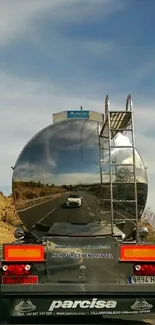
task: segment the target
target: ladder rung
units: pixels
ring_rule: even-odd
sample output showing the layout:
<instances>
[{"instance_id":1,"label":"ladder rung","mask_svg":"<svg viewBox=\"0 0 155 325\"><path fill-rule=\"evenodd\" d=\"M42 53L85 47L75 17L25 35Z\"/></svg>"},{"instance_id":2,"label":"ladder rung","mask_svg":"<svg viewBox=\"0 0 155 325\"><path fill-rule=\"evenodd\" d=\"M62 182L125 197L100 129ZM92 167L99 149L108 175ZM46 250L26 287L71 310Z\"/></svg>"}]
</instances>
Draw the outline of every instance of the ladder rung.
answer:
<instances>
[{"instance_id":1,"label":"ladder rung","mask_svg":"<svg viewBox=\"0 0 155 325\"><path fill-rule=\"evenodd\" d=\"M104 198L106 199L102 198L102 201L111 201L115 203L116 201L116 203L119 202L123 202L126 203L124 202L129 203L131 202L132 203L137 203L137 201L135 200L120 200L112 199L112 201L110 197L109 199Z\"/></svg>"},{"instance_id":2,"label":"ladder rung","mask_svg":"<svg viewBox=\"0 0 155 325\"><path fill-rule=\"evenodd\" d=\"M101 201L108 201L112 199L108 198L110 199L106 198L101 197Z\"/></svg>"},{"instance_id":3,"label":"ladder rung","mask_svg":"<svg viewBox=\"0 0 155 325\"><path fill-rule=\"evenodd\" d=\"M113 199L112 202L125 202L123 203L128 202L132 202L136 203L138 201L134 200L119 200Z\"/></svg>"},{"instance_id":4,"label":"ladder rung","mask_svg":"<svg viewBox=\"0 0 155 325\"><path fill-rule=\"evenodd\" d=\"M124 149L122 148L127 149L132 149L130 148L134 149L134 146L110 146L110 150L112 148L113 149L117 148L121 148ZM100 147L100 150L108 150L109 152L109 146L107 147Z\"/></svg>"},{"instance_id":5,"label":"ladder rung","mask_svg":"<svg viewBox=\"0 0 155 325\"><path fill-rule=\"evenodd\" d=\"M133 129L127 129L129 128L123 129L125 128L120 128L119 127L119 131L125 131L125 132L129 131L133 131ZM110 129L111 133L113 131L117 131L118 129L112 128Z\"/></svg>"},{"instance_id":6,"label":"ladder rung","mask_svg":"<svg viewBox=\"0 0 155 325\"><path fill-rule=\"evenodd\" d=\"M112 183L115 184L120 184L120 183L124 185L125 184L133 184L138 183L136 181L134 182L135 181L129 182L124 182L124 183L120 181L119 183L119 181L116 181Z\"/></svg>"},{"instance_id":7,"label":"ladder rung","mask_svg":"<svg viewBox=\"0 0 155 325\"><path fill-rule=\"evenodd\" d=\"M108 211L101 211L101 214L111 213L111 210L106 210Z\"/></svg>"},{"instance_id":8,"label":"ladder rung","mask_svg":"<svg viewBox=\"0 0 155 325\"><path fill-rule=\"evenodd\" d=\"M137 220L138 219L134 219L126 218L125 216L125 221L132 221L136 222ZM113 218L112 220L115 222L120 221L118 222L123 221L124 221L123 217L122 219L117 219Z\"/></svg>"},{"instance_id":9,"label":"ladder rung","mask_svg":"<svg viewBox=\"0 0 155 325\"><path fill-rule=\"evenodd\" d=\"M131 148L133 149L135 147L133 145L131 146L118 146L114 145L116 146L111 146L109 147L113 149L118 148L125 148L123 149L128 148L128 149ZM108 148L107 148L108 150L110 149Z\"/></svg>"},{"instance_id":10,"label":"ladder rung","mask_svg":"<svg viewBox=\"0 0 155 325\"><path fill-rule=\"evenodd\" d=\"M109 115L117 113L118 115L118 113L121 114L127 114L125 115L130 114L132 114L132 111L128 111L124 110L126 111L112 111L108 112L111 114Z\"/></svg>"},{"instance_id":11,"label":"ladder rung","mask_svg":"<svg viewBox=\"0 0 155 325\"><path fill-rule=\"evenodd\" d=\"M125 224L125 220L124 219L120 219L120 221L117 221L118 219L117 220L115 219L117 222L115 223L116 225L121 224ZM114 221L113 218L112 220Z\"/></svg>"},{"instance_id":12,"label":"ladder rung","mask_svg":"<svg viewBox=\"0 0 155 325\"><path fill-rule=\"evenodd\" d=\"M122 199L118 200L114 199L112 201L115 202L132 202L130 203L135 202L135 203L138 201L134 200L120 200ZM108 199L104 198L101 200L107 201L111 201L111 200L111 198Z\"/></svg>"},{"instance_id":13,"label":"ladder rung","mask_svg":"<svg viewBox=\"0 0 155 325\"><path fill-rule=\"evenodd\" d=\"M127 166L133 166L133 167L136 165L132 164L120 164L122 163L118 164L120 163L116 164L118 163L112 163L109 165L114 166L122 166L127 167L125 166L129 167ZM105 160L104 159L100 159L100 162L105 162Z\"/></svg>"},{"instance_id":14,"label":"ladder rung","mask_svg":"<svg viewBox=\"0 0 155 325\"><path fill-rule=\"evenodd\" d=\"M125 166L123 167L128 166L136 166L133 164L118 164L112 163L109 165L114 166Z\"/></svg>"}]
</instances>

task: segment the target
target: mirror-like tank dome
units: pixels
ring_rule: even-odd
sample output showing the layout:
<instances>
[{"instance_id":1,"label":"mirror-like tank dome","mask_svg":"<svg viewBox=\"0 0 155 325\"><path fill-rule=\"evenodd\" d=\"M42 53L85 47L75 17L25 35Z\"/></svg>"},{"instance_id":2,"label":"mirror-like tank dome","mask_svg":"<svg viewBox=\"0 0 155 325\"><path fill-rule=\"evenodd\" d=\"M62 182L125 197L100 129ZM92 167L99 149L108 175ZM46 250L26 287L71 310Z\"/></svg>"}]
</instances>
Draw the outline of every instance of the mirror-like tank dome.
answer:
<instances>
[{"instance_id":1,"label":"mirror-like tank dome","mask_svg":"<svg viewBox=\"0 0 155 325\"><path fill-rule=\"evenodd\" d=\"M22 221L28 230L35 234L37 228L39 231L39 236L42 236L42 231L53 229L54 233L59 234L66 234L66 228L73 224L83 224L83 233L87 235L89 225L89 234L93 223L103 221L106 225L111 223L111 217L110 192L109 162L108 143L107 144L107 152L104 156L104 160L102 168L102 184L101 181L101 170L100 163L101 159L99 151L98 122L85 119L86 120L68 120L48 126L33 137L24 148L16 162L13 174L13 195L17 211ZM125 222L123 231L126 235L131 232L134 226L135 204L130 200L134 199L134 188L132 167L133 161L132 149L127 147L130 143L128 138L118 132L113 141L112 160L115 163L112 169L112 176L114 199L120 199L120 203L114 204L114 214L116 219L124 218ZM139 219L142 214L147 200L147 178L146 171L142 159L136 150L136 173L137 189L138 209ZM126 143L126 148L117 148L118 144L124 146ZM51 228L56 224L57 228ZM131 218L131 222L126 220ZM70 233L72 236L72 229Z\"/></svg>"}]
</instances>

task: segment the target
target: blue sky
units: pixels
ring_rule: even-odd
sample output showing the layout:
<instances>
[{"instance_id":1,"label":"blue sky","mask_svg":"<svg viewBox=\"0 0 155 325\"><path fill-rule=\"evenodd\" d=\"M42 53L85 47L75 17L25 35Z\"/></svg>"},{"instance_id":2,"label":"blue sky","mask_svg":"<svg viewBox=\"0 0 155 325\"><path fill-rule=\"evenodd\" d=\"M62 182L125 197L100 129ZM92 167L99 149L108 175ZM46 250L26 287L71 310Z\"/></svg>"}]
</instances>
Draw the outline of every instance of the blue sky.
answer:
<instances>
[{"instance_id":1,"label":"blue sky","mask_svg":"<svg viewBox=\"0 0 155 325\"><path fill-rule=\"evenodd\" d=\"M114 109L123 108L127 94L132 93L135 109L136 137L137 146L143 157L148 170L150 188L148 204L155 210L154 196L155 188L155 179L154 162L155 154L153 149L155 137L154 121L155 117L155 94L154 90L155 78L155 42L154 38L155 22L154 16L155 4L154 0L36 0L1 0L0 25L0 126L1 138L0 149L3 154L0 159L0 170L1 188L9 192L12 174L10 166L14 164L19 153L28 140L38 131L52 122L52 114L60 110L77 109L82 105L87 109L103 111L104 105L104 98L108 92Z\"/></svg>"}]
</instances>

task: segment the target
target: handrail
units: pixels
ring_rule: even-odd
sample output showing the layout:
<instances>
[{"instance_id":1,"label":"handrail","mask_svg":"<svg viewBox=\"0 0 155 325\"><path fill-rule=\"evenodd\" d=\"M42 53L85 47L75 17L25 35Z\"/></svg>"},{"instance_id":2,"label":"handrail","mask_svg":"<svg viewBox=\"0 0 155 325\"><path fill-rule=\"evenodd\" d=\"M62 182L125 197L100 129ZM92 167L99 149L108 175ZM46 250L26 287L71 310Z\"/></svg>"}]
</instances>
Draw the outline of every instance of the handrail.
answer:
<instances>
[{"instance_id":1,"label":"handrail","mask_svg":"<svg viewBox=\"0 0 155 325\"><path fill-rule=\"evenodd\" d=\"M108 94L105 98L105 121L106 119L108 114L108 110L110 105L109 101L109 97Z\"/></svg>"},{"instance_id":2,"label":"handrail","mask_svg":"<svg viewBox=\"0 0 155 325\"><path fill-rule=\"evenodd\" d=\"M130 93L127 97L126 104L126 111L130 111L128 110L132 111L133 105L131 96Z\"/></svg>"}]
</instances>

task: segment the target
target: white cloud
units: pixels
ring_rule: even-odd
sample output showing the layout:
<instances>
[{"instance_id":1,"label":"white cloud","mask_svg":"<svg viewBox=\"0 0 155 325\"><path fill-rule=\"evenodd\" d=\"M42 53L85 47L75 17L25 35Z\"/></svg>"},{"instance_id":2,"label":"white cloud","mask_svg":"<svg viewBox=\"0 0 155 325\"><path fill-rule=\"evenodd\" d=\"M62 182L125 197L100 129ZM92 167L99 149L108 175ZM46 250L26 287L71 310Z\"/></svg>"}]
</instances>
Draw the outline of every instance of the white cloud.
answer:
<instances>
[{"instance_id":1,"label":"white cloud","mask_svg":"<svg viewBox=\"0 0 155 325\"><path fill-rule=\"evenodd\" d=\"M50 19L55 18L55 11L57 14L56 16L58 21L71 21L76 22L74 21L89 20L96 19L98 14L107 15L112 13L116 10L120 10L124 4L124 0L43 0L5 0L1 0L0 7L0 45L5 45L13 41L19 37L24 37L28 33L30 37L33 33L37 35L39 28L38 21L42 22L42 21L45 16Z\"/></svg>"},{"instance_id":2,"label":"white cloud","mask_svg":"<svg viewBox=\"0 0 155 325\"><path fill-rule=\"evenodd\" d=\"M114 41L107 40L87 39L77 38L75 39L71 37L67 38L61 35L61 23L79 23L82 21L86 23L98 19L99 15L101 15L103 19L114 12L123 8L125 3L124 0L43 0L26 0L28 1L20 0L1 0L0 21L0 46L5 46L9 45L17 40L20 40L25 38L32 42L37 51L49 59L60 59L62 63L62 52L64 58L69 57L71 52L75 58L79 47L81 53L86 56L91 56L107 55L105 54L116 52L118 49ZM51 26L50 36L50 40L47 41L42 34L42 24L46 21L53 23L53 29Z\"/></svg>"},{"instance_id":3,"label":"white cloud","mask_svg":"<svg viewBox=\"0 0 155 325\"><path fill-rule=\"evenodd\" d=\"M49 11L62 4L65 0L43 0L45 1L39 0L32 0L34 1L29 0L25 1L26 0L1 0L0 21L0 44L7 44L8 42L12 42L15 38L19 37L24 36L29 29L34 27L33 24L36 18L41 17L44 13ZM67 0L65 2L69 2Z\"/></svg>"}]
</instances>

